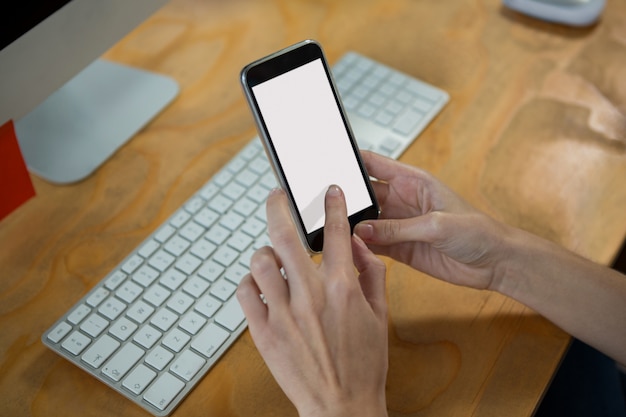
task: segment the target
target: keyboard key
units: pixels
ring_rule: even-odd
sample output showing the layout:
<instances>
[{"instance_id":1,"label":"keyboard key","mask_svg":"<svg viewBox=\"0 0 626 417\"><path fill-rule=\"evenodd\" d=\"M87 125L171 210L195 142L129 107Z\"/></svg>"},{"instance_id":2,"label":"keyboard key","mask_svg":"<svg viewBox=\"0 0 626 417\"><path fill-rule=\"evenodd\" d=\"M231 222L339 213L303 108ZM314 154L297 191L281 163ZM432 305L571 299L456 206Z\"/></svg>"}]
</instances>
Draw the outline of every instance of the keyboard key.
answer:
<instances>
[{"instance_id":1,"label":"keyboard key","mask_svg":"<svg viewBox=\"0 0 626 417\"><path fill-rule=\"evenodd\" d=\"M208 208L203 208L194 218L195 222L206 228L208 228L219 218L218 214Z\"/></svg>"},{"instance_id":2,"label":"keyboard key","mask_svg":"<svg viewBox=\"0 0 626 417\"><path fill-rule=\"evenodd\" d=\"M205 234L204 238L208 240L217 245L221 245L230 235L230 231L227 229L219 225L215 225Z\"/></svg>"},{"instance_id":3,"label":"keyboard key","mask_svg":"<svg viewBox=\"0 0 626 417\"><path fill-rule=\"evenodd\" d=\"M211 318L220 307L221 307L222 303L210 295L206 295L199 299L195 306L195 310L202 314L208 318Z\"/></svg>"},{"instance_id":4,"label":"keyboard key","mask_svg":"<svg viewBox=\"0 0 626 417\"><path fill-rule=\"evenodd\" d=\"M164 332L168 330L176 321L178 317L177 315L165 308L161 308L151 319L151 323Z\"/></svg>"},{"instance_id":5,"label":"keyboard key","mask_svg":"<svg viewBox=\"0 0 626 417\"><path fill-rule=\"evenodd\" d=\"M243 158L239 158L235 157L225 166L225 170L226 169L234 175L237 176L245 166L246 162Z\"/></svg>"},{"instance_id":6,"label":"keyboard key","mask_svg":"<svg viewBox=\"0 0 626 417\"><path fill-rule=\"evenodd\" d=\"M106 289L107 288L99 287L88 297L86 301L89 306L93 307L97 307L110 293L111 292Z\"/></svg>"},{"instance_id":7,"label":"keyboard key","mask_svg":"<svg viewBox=\"0 0 626 417\"><path fill-rule=\"evenodd\" d=\"M127 275L120 271L116 271L108 277L105 282L105 287L110 290L112 291L114 290L126 279Z\"/></svg>"},{"instance_id":8,"label":"keyboard key","mask_svg":"<svg viewBox=\"0 0 626 417\"><path fill-rule=\"evenodd\" d=\"M177 289L186 279L186 275L181 272L172 269L168 271L164 274L159 282L169 289L173 291Z\"/></svg>"},{"instance_id":9,"label":"keyboard key","mask_svg":"<svg viewBox=\"0 0 626 417\"><path fill-rule=\"evenodd\" d=\"M258 178L258 174L255 173L248 169L246 169L235 178L235 181L241 185L242 185L247 188L249 188L256 182Z\"/></svg>"},{"instance_id":10,"label":"keyboard key","mask_svg":"<svg viewBox=\"0 0 626 417\"><path fill-rule=\"evenodd\" d=\"M258 208L258 203L246 197L245 197L240 200L236 202L233 208L235 212L245 217L249 216Z\"/></svg>"},{"instance_id":11,"label":"keyboard key","mask_svg":"<svg viewBox=\"0 0 626 417\"><path fill-rule=\"evenodd\" d=\"M382 149L387 153L391 153L397 149L401 144L399 141L391 137L387 137L380 145L381 149Z\"/></svg>"},{"instance_id":12,"label":"keyboard key","mask_svg":"<svg viewBox=\"0 0 626 417\"><path fill-rule=\"evenodd\" d=\"M238 252L242 252L246 250L253 242L253 238L248 235L241 232L236 232L228 241L228 246L238 251Z\"/></svg>"},{"instance_id":13,"label":"keyboard key","mask_svg":"<svg viewBox=\"0 0 626 417\"><path fill-rule=\"evenodd\" d=\"M132 279L143 287L147 287L159 276L159 272L153 268L147 265L144 265L138 269L133 275Z\"/></svg>"},{"instance_id":14,"label":"keyboard key","mask_svg":"<svg viewBox=\"0 0 626 417\"><path fill-rule=\"evenodd\" d=\"M194 299L185 294L181 292L178 292L171 297L167 304L169 308L181 315L186 312L189 307L194 303Z\"/></svg>"},{"instance_id":15,"label":"keyboard key","mask_svg":"<svg viewBox=\"0 0 626 417\"><path fill-rule=\"evenodd\" d=\"M426 113L431 110L433 104L423 99L418 97L413 103L413 107L423 113Z\"/></svg>"},{"instance_id":16,"label":"keyboard key","mask_svg":"<svg viewBox=\"0 0 626 417\"><path fill-rule=\"evenodd\" d=\"M246 188L240 185L235 182L231 182L224 188L223 193L223 194L229 198L234 201L238 200L246 191Z\"/></svg>"},{"instance_id":17,"label":"keyboard key","mask_svg":"<svg viewBox=\"0 0 626 417\"><path fill-rule=\"evenodd\" d=\"M179 228L184 224L191 218L191 214L190 214L184 210L181 209L173 215L171 219L170 218L170 223L173 227L178 229Z\"/></svg>"},{"instance_id":18,"label":"keyboard key","mask_svg":"<svg viewBox=\"0 0 626 417\"><path fill-rule=\"evenodd\" d=\"M72 326L65 322L61 322L51 331L49 332L47 337L50 341L54 343L58 343L62 338L66 336L72 328Z\"/></svg>"},{"instance_id":19,"label":"keyboard key","mask_svg":"<svg viewBox=\"0 0 626 417\"><path fill-rule=\"evenodd\" d=\"M195 298L199 297L206 291L210 284L205 280L197 276L194 276L189 279L183 287L183 291Z\"/></svg>"},{"instance_id":20,"label":"keyboard key","mask_svg":"<svg viewBox=\"0 0 626 417\"><path fill-rule=\"evenodd\" d=\"M159 229L154 236L155 240L161 243L163 243L167 241L176 231L176 229L172 226L168 224L166 224Z\"/></svg>"},{"instance_id":21,"label":"keyboard key","mask_svg":"<svg viewBox=\"0 0 626 417\"><path fill-rule=\"evenodd\" d=\"M179 233L182 237L186 239L190 242L194 242L207 230L199 224L194 222L191 222L182 227Z\"/></svg>"},{"instance_id":22,"label":"keyboard key","mask_svg":"<svg viewBox=\"0 0 626 417\"><path fill-rule=\"evenodd\" d=\"M110 320L114 320L123 312L126 307L126 305L114 297L110 297L99 307L98 311L103 315Z\"/></svg>"},{"instance_id":23,"label":"keyboard key","mask_svg":"<svg viewBox=\"0 0 626 417\"><path fill-rule=\"evenodd\" d=\"M81 359L87 364L95 369L99 368L120 345L120 342L107 335L105 335L95 342L84 354Z\"/></svg>"},{"instance_id":24,"label":"keyboard key","mask_svg":"<svg viewBox=\"0 0 626 417\"><path fill-rule=\"evenodd\" d=\"M213 182L222 188L232 180L233 174L227 170L221 170L221 171L215 174L213 178Z\"/></svg>"},{"instance_id":25,"label":"keyboard key","mask_svg":"<svg viewBox=\"0 0 626 417\"><path fill-rule=\"evenodd\" d=\"M186 251L191 244L189 240L183 238L177 235L175 235L164 245L164 249L170 254L175 256L175 257L179 256Z\"/></svg>"},{"instance_id":26,"label":"keyboard key","mask_svg":"<svg viewBox=\"0 0 626 417\"><path fill-rule=\"evenodd\" d=\"M174 354L161 346L158 346L148 354L146 358L146 363L160 371L164 369L174 357Z\"/></svg>"},{"instance_id":27,"label":"keyboard key","mask_svg":"<svg viewBox=\"0 0 626 417\"><path fill-rule=\"evenodd\" d=\"M139 256L137 255L133 255L123 264L121 269L126 273L131 274L143 263L143 259Z\"/></svg>"},{"instance_id":28,"label":"keyboard key","mask_svg":"<svg viewBox=\"0 0 626 417\"><path fill-rule=\"evenodd\" d=\"M154 254L150 259L148 263L158 271L163 272L168 269L171 265L177 259L173 255L169 254L161 249Z\"/></svg>"},{"instance_id":29,"label":"keyboard key","mask_svg":"<svg viewBox=\"0 0 626 417\"><path fill-rule=\"evenodd\" d=\"M131 343L125 345L106 363L102 369L103 374L115 381L119 381L140 359L145 354L144 350Z\"/></svg>"},{"instance_id":30,"label":"keyboard key","mask_svg":"<svg viewBox=\"0 0 626 417\"><path fill-rule=\"evenodd\" d=\"M78 355L91 343L91 339L77 331L74 331L66 338L62 344L63 348L72 354L76 356Z\"/></svg>"},{"instance_id":31,"label":"keyboard key","mask_svg":"<svg viewBox=\"0 0 626 417\"><path fill-rule=\"evenodd\" d=\"M163 340L162 344L175 352L180 352L187 343L191 338L191 337L182 331L178 329L174 329L169 333L167 334Z\"/></svg>"},{"instance_id":32,"label":"keyboard key","mask_svg":"<svg viewBox=\"0 0 626 417\"><path fill-rule=\"evenodd\" d=\"M184 382L169 373L163 373L157 380L146 392L144 399L160 410L164 410L185 386Z\"/></svg>"},{"instance_id":33,"label":"keyboard key","mask_svg":"<svg viewBox=\"0 0 626 417\"><path fill-rule=\"evenodd\" d=\"M209 200L220 192L221 187L219 186L214 182L209 182L201 189L199 193L202 198L208 201Z\"/></svg>"},{"instance_id":34,"label":"keyboard key","mask_svg":"<svg viewBox=\"0 0 626 417\"><path fill-rule=\"evenodd\" d=\"M377 110L377 107L373 105L368 103L365 103L359 107L357 111L359 115L365 118L370 118L374 116Z\"/></svg>"},{"instance_id":35,"label":"keyboard key","mask_svg":"<svg viewBox=\"0 0 626 417\"><path fill-rule=\"evenodd\" d=\"M258 219L252 218L248 219L241 229L243 232L254 238L259 237L266 229L266 224Z\"/></svg>"},{"instance_id":36,"label":"keyboard key","mask_svg":"<svg viewBox=\"0 0 626 417\"><path fill-rule=\"evenodd\" d=\"M224 246L219 249L214 255L214 259L222 265L226 267L230 266L235 260L239 254L238 252L228 247Z\"/></svg>"},{"instance_id":37,"label":"keyboard key","mask_svg":"<svg viewBox=\"0 0 626 417\"><path fill-rule=\"evenodd\" d=\"M191 253L202 260L208 259L210 255L214 252L217 247L212 243L205 239L201 239L195 243L190 250L190 254Z\"/></svg>"},{"instance_id":38,"label":"keyboard key","mask_svg":"<svg viewBox=\"0 0 626 417\"><path fill-rule=\"evenodd\" d=\"M80 323L91 311L91 309L87 306L84 304L82 304L78 306L68 315L67 320L71 323L75 325Z\"/></svg>"},{"instance_id":39,"label":"keyboard key","mask_svg":"<svg viewBox=\"0 0 626 417\"><path fill-rule=\"evenodd\" d=\"M190 254L185 254L177 261L175 267L186 275L190 275L201 265L202 261L198 258Z\"/></svg>"},{"instance_id":40,"label":"keyboard key","mask_svg":"<svg viewBox=\"0 0 626 417\"><path fill-rule=\"evenodd\" d=\"M154 308L145 302L141 300L130 307L127 313L128 317L136 322L136 323L141 324L146 321L149 316L154 312Z\"/></svg>"},{"instance_id":41,"label":"keyboard key","mask_svg":"<svg viewBox=\"0 0 626 417\"><path fill-rule=\"evenodd\" d=\"M267 198L268 194L268 189L262 186L261 184L257 184L251 188L247 194L247 196L258 204L264 204Z\"/></svg>"},{"instance_id":42,"label":"keyboard key","mask_svg":"<svg viewBox=\"0 0 626 417\"><path fill-rule=\"evenodd\" d=\"M225 278L236 285L239 285L244 276L248 274L250 268L241 264L235 264L229 268L225 274Z\"/></svg>"},{"instance_id":43,"label":"keyboard key","mask_svg":"<svg viewBox=\"0 0 626 417\"><path fill-rule=\"evenodd\" d=\"M202 317L201 315L191 311L184 316L179 323L179 327L191 334L194 335L206 324L207 320Z\"/></svg>"},{"instance_id":44,"label":"keyboard key","mask_svg":"<svg viewBox=\"0 0 626 417\"><path fill-rule=\"evenodd\" d=\"M138 327L138 325L134 323L125 317L122 317L114 323L109 329L110 334L116 337L122 341L126 341L134 332Z\"/></svg>"},{"instance_id":45,"label":"keyboard key","mask_svg":"<svg viewBox=\"0 0 626 417\"><path fill-rule=\"evenodd\" d=\"M395 118L393 114L389 112L385 111L380 111L382 112L378 113L374 120L375 120L375 122L383 126L389 126L391 123Z\"/></svg>"},{"instance_id":46,"label":"keyboard key","mask_svg":"<svg viewBox=\"0 0 626 417\"><path fill-rule=\"evenodd\" d=\"M237 299L233 298L228 302L226 303L216 316L215 321L229 330L234 331L238 327L239 327L244 320L245 316Z\"/></svg>"},{"instance_id":47,"label":"keyboard key","mask_svg":"<svg viewBox=\"0 0 626 417\"><path fill-rule=\"evenodd\" d=\"M205 359L189 350L186 350L179 356L173 364L170 370L185 380L189 381L193 378L206 362Z\"/></svg>"},{"instance_id":48,"label":"keyboard key","mask_svg":"<svg viewBox=\"0 0 626 417\"><path fill-rule=\"evenodd\" d=\"M211 286L210 294L214 296L223 301L228 300L234 293L236 289L236 286L230 283L224 279L222 279L217 282Z\"/></svg>"},{"instance_id":49,"label":"keyboard key","mask_svg":"<svg viewBox=\"0 0 626 417\"><path fill-rule=\"evenodd\" d=\"M191 346L193 349L207 358L211 358L220 347L229 337L229 333L225 330L212 323L211 323L193 340Z\"/></svg>"},{"instance_id":50,"label":"keyboard key","mask_svg":"<svg viewBox=\"0 0 626 417\"><path fill-rule=\"evenodd\" d=\"M256 158L250 162L249 167L249 169L259 175L261 175L268 171L270 168L269 162L266 157L261 157L263 158Z\"/></svg>"},{"instance_id":51,"label":"keyboard key","mask_svg":"<svg viewBox=\"0 0 626 417\"><path fill-rule=\"evenodd\" d=\"M264 175L263 176L260 181L260 184L268 190L270 190L277 187L278 185L276 178L273 172L271 171L269 172L268 172Z\"/></svg>"},{"instance_id":52,"label":"keyboard key","mask_svg":"<svg viewBox=\"0 0 626 417\"><path fill-rule=\"evenodd\" d=\"M123 283L120 287L116 292L116 296L122 300L129 304L136 300L142 292L142 288L138 285L128 281Z\"/></svg>"},{"instance_id":53,"label":"keyboard key","mask_svg":"<svg viewBox=\"0 0 626 417\"><path fill-rule=\"evenodd\" d=\"M233 201L226 197L221 195L217 195L219 196L214 197L209 204L209 207L218 214L222 214L226 213L233 203Z\"/></svg>"},{"instance_id":54,"label":"keyboard key","mask_svg":"<svg viewBox=\"0 0 626 417\"><path fill-rule=\"evenodd\" d=\"M144 258L148 258L151 255L160 247L160 243L154 239L150 239L150 240L142 245L138 252L138 254Z\"/></svg>"},{"instance_id":55,"label":"keyboard key","mask_svg":"<svg viewBox=\"0 0 626 417\"><path fill-rule=\"evenodd\" d=\"M231 231L235 231L243 222L245 220L244 217L238 214L233 211L228 213L224 215L220 221L220 225Z\"/></svg>"},{"instance_id":56,"label":"keyboard key","mask_svg":"<svg viewBox=\"0 0 626 417\"><path fill-rule=\"evenodd\" d=\"M255 157L261 152L262 148L262 144L258 141L253 141L243 149L240 154L243 159L248 161L253 159Z\"/></svg>"},{"instance_id":57,"label":"keyboard key","mask_svg":"<svg viewBox=\"0 0 626 417\"><path fill-rule=\"evenodd\" d=\"M398 118L394 124L393 129L397 131L402 134L409 134L422 119L422 114L418 112L413 110L409 110Z\"/></svg>"},{"instance_id":58,"label":"keyboard key","mask_svg":"<svg viewBox=\"0 0 626 417\"><path fill-rule=\"evenodd\" d=\"M198 197L192 197L184 206L185 210L189 213L194 214L200 210L205 204L205 202L202 198Z\"/></svg>"},{"instance_id":59,"label":"keyboard key","mask_svg":"<svg viewBox=\"0 0 626 417\"><path fill-rule=\"evenodd\" d=\"M205 263L199 270L198 275L206 279L211 282L213 282L221 276L225 269L224 267L211 260L211 261Z\"/></svg>"},{"instance_id":60,"label":"keyboard key","mask_svg":"<svg viewBox=\"0 0 626 417\"><path fill-rule=\"evenodd\" d=\"M162 286L157 284L149 288L144 294L144 299L154 306L158 307L170 296L171 292L166 289Z\"/></svg>"},{"instance_id":61,"label":"keyboard key","mask_svg":"<svg viewBox=\"0 0 626 417\"><path fill-rule=\"evenodd\" d=\"M157 342L162 335L163 334L151 325L144 325L134 336L133 340L143 346L144 348L149 349Z\"/></svg>"},{"instance_id":62,"label":"keyboard key","mask_svg":"<svg viewBox=\"0 0 626 417\"><path fill-rule=\"evenodd\" d=\"M106 328L108 326L109 322L99 315L93 312L86 320L84 320L80 326L81 330L94 338L99 336Z\"/></svg>"},{"instance_id":63,"label":"keyboard key","mask_svg":"<svg viewBox=\"0 0 626 417\"><path fill-rule=\"evenodd\" d=\"M157 374L144 365L141 364L132 371L124 381L122 385L136 395L141 394L150 383L156 376Z\"/></svg>"},{"instance_id":64,"label":"keyboard key","mask_svg":"<svg viewBox=\"0 0 626 417\"><path fill-rule=\"evenodd\" d=\"M257 240L253 246L240 255L239 260L239 264L243 265L246 269L249 269L250 262L252 257L254 253L258 248L256 247L255 247L257 243L261 243L259 239L257 239ZM260 248L261 246L258 247Z\"/></svg>"}]
</instances>

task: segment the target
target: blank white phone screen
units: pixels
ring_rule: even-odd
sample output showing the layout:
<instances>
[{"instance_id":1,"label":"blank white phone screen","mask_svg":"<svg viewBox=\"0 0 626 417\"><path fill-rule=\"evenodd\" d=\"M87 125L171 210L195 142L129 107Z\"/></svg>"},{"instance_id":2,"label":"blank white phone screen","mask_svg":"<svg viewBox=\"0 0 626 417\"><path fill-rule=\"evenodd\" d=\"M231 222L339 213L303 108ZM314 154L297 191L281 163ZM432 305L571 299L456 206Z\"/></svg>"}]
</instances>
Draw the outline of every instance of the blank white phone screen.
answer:
<instances>
[{"instance_id":1,"label":"blank white phone screen","mask_svg":"<svg viewBox=\"0 0 626 417\"><path fill-rule=\"evenodd\" d=\"M329 186L335 184L341 187L346 197L349 216L371 206L372 202L356 159L337 104L325 73L321 60L318 59L251 88L252 89L284 173L305 226L306 232L310 233L324 226L325 218L325 194Z\"/></svg>"}]
</instances>

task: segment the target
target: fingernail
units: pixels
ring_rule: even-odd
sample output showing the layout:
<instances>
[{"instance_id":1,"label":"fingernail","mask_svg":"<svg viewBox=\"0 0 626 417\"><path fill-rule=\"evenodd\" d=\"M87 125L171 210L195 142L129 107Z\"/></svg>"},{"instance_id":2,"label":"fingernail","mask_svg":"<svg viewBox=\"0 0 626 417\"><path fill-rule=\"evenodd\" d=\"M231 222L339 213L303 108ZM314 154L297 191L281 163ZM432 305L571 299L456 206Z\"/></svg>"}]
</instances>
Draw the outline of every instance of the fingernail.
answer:
<instances>
[{"instance_id":1,"label":"fingernail","mask_svg":"<svg viewBox=\"0 0 626 417\"><path fill-rule=\"evenodd\" d=\"M328 190L327 193L328 196L340 196L341 194L342 193L340 188L336 185L331 185Z\"/></svg>"},{"instance_id":2,"label":"fingernail","mask_svg":"<svg viewBox=\"0 0 626 417\"><path fill-rule=\"evenodd\" d=\"M374 229L372 225L367 223L360 223L355 226L354 231L355 234L365 241L370 240L374 235Z\"/></svg>"},{"instance_id":3,"label":"fingernail","mask_svg":"<svg viewBox=\"0 0 626 417\"><path fill-rule=\"evenodd\" d=\"M274 188L270 191L269 195L273 195L278 194L282 192L281 188Z\"/></svg>"}]
</instances>

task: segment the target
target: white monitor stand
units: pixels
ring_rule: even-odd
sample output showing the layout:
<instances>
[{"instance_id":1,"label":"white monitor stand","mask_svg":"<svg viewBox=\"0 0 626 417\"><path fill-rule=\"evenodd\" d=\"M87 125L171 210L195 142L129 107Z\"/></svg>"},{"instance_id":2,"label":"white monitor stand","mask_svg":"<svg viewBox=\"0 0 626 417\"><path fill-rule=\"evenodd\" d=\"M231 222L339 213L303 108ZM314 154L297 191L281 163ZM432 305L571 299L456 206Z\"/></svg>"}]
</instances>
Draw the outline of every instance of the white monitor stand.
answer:
<instances>
[{"instance_id":1,"label":"white monitor stand","mask_svg":"<svg viewBox=\"0 0 626 417\"><path fill-rule=\"evenodd\" d=\"M96 60L24 117L14 123L23 156L30 171L53 183L70 184L86 178L175 98L179 90L177 83L168 77L102 60Z\"/></svg>"}]
</instances>

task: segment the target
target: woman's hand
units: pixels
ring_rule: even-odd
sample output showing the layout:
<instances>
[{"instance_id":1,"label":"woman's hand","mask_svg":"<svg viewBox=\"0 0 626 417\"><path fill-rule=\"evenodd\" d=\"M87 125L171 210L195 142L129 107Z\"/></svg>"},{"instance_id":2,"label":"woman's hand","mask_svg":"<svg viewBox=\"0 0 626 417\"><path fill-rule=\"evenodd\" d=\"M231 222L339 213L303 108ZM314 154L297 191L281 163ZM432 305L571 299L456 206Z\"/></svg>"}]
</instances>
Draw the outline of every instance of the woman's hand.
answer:
<instances>
[{"instance_id":1,"label":"woman's hand","mask_svg":"<svg viewBox=\"0 0 626 417\"><path fill-rule=\"evenodd\" d=\"M434 177L424 171L370 152L363 152L362 156L369 174L377 179L373 185L381 207L381 219L366 221L356 226L355 231L375 253L386 255L431 275L453 283L483 289L489 288L494 289L501 274L499 267L504 256L503 242L507 235L508 228L476 210Z\"/></svg>"},{"instance_id":2,"label":"woman's hand","mask_svg":"<svg viewBox=\"0 0 626 417\"><path fill-rule=\"evenodd\" d=\"M385 389L388 356L387 347L387 310L385 292L385 266L358 237L351 237L343 192L333 185L326 194L326 218L323 256L320 263L313 262L301 243L290 214L284 191L274 190L267 200L268 229L273 248L265 247L257 251L251 259L250 272L242 281L236 293L247 319L250 332L256 345L278 383L298 410L300 416L386 416Z\"/></svg>"},{"instance_id":3,"label":"woman's hand","mask_svg":"<svg viewBox=\"0 0 626 417\"><path fill-rule=\"evenodd\" d=\"M482 289L491 289L513 298L533 309L569 333L622 363L626 363L626 326L626 278L617 272L584 259L551 242L516 228L499 223L473 208L432 176L423 171L365 151L363 157L369 174L380 180L373 184L382 209L382 219L363 222L355 227L355 231L375 252L387 255L431 275L454 283Z\"/></svg>"}]
</instances>

